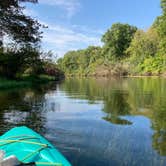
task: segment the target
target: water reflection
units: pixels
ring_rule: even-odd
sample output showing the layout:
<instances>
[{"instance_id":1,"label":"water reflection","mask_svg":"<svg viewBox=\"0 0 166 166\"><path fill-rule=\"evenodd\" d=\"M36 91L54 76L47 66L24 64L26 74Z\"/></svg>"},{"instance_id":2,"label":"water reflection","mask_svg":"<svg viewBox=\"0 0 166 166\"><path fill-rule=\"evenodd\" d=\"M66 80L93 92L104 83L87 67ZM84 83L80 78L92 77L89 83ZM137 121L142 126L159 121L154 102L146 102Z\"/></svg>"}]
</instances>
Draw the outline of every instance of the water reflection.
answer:
<instances>
[{"instance_id":1,"label":"water reflection","mask_svg":"<svg viewBox=\"0 0 166 166\"><path fill-rule=\"evenodd\" d=\"M73 165L86 166L94 165L99 166L118 165L140 165L140 160L142 165L166 165L166 79L154 78L142 78L110 79L66 79L63 83L57 84L33 87L33 88L20 89L4 91L0 91L0 134L13 127L23 125L29 126L45 136L59 148L72 163Z\"/></svg>"},{"instance_id":2,"label":"water reflection","mask_svg":"<svg viewBox=\"0 0 166 166\"><path fill-rule=\"evenodd\" d=\"M152 121L152 128L154 129L153 140L153 148L157 150L157 152L161 155L166 156L166 106L165 101L161 102L161 100L158 101L160 102L156 104L161 104L156 106L155 106L153 110Z\"/></svg>"},{"instance_id":3,"label":"water reflection","mask_svg":"<svg viewBox=\"0 0 166 166\"><path fill-rule=\"evenodd\" d=\"M130 115L131 109L129 104L126 100L128 96L128 94L127 93L123 93L116 90L112 90L114 91L110 91L110 93L109 97L105 98L104 103L104 107L103 111L107 113L107 116L102 119L104 119L112 123L122 125L130 125L133 123L129 121L121 118L120 116Z\"/></svg>"},{"instance_id":4,"label":"water reflection","mask_svg":"<svg viewBox=\"0 0 166 166\"><path fill-rule=\"evenodd\" d=\"M1 134L11 128L17 126L25 125L30 127L43 134L45 130L44 125L46 121L45 112L45 111L47 107L44 103L45 103L45 95L48 91L48 87L46 86L41 86L36 87L27 89L17 89L5 91L1 91L0 94L0 121L1 119L0 126L0 132Z\"/></svg>"},{"instance_id":5,"label":"water reflection","mask_svg":"<svg viewBox=\"0 0 166 166\"><path fill-rule=\"evenodd\" d=\"M74 95L75 98L86 99L93 103L97 100L103 100L104 104L103 111L107 113L103 119L110 122L114 124L127 125L132 125L132 122L126 119L125 115L130 115L134 116L143 115L151 120L152 128L154 132L152 139L153 143L152 144L153 148L161 155L166 156L166 79L154 78L139 78L137 79L94 79L80 79L76 80L76 79L68 80L61 86L63 90L71 95L75 94L83 94L82 96Z\"/></svg>"}]
</instances>

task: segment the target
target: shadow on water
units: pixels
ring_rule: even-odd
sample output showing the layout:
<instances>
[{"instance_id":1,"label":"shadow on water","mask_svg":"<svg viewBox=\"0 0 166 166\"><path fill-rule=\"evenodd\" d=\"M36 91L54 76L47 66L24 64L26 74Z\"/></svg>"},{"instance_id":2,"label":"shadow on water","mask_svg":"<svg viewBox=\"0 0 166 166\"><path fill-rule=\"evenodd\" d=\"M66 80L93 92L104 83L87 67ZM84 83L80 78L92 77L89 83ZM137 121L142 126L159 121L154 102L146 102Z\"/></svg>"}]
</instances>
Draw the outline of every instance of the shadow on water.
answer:
<instances>
[{"instance_id":1,"label":"shadow on water","mask_svg":"<svg viewBox=\"0 0 166 166\"><path fill-rule=\"evenodd\" d=\"M0 91L0 132L1 134L13 127L23 125L28 126L37 131L45 136L58 147L65 156L70 160L73 165L85 166L99 166L101 165L106 166L133 165L135 166L140 165L158 165L162 166L166 165L166 79L156 78L145 78L97 79L67 79L60 84L47 85L30 88Z\"/></svg>"},{"instance_id":2,"label":"shadow on water","mask_svg":"<svg viewBox=\"0 0 166 166\"><path fill-rule=\"evenodd\" d=\"M35 86L32 88L23 88L19 89L7 90L0 91L0 132L1 134L14 127L19 126L25 125L39 132L44 134L45 128L45 124L46 120L45 115L45 111L46 109L44 104L45 102L45 95L49 90L50 86ZM54 88L55 90L55 86L54 84Z\"/></svg>"}]
</instances>

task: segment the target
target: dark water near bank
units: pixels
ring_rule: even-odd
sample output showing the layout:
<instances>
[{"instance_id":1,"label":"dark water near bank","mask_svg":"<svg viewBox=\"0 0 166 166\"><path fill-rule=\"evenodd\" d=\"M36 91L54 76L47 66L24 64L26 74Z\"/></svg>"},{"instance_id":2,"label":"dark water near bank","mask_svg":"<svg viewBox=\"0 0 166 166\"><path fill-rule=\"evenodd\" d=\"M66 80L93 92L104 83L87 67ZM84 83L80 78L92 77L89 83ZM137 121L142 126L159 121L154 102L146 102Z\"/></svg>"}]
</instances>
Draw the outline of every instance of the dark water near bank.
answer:
<instances>
[{"instance_id":1,"label":"dark water near bank","mask_svg":"<svg viewBox=\"0 0 166 166\"><path fill-rule=\"evenodd\" d=\"M69 79L61 83L38 87L23 89L6 90L0 91L0 134L16 126L24 125L28 126L42 134L62 152L74 166L166 166L166 79L154 78L140 78L112 79L110 80L104 79Z\"/></svg>"}]
</instances>

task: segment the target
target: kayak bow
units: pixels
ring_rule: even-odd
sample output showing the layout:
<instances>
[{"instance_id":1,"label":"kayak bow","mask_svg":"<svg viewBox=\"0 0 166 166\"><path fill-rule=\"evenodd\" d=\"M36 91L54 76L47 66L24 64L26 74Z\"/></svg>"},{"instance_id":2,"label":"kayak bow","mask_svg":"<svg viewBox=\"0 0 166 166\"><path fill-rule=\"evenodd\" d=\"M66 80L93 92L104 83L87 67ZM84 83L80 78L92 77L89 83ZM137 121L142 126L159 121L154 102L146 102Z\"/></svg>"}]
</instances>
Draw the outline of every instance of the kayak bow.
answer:
<instances>
[{"instance_id":1,"label":"kayak bow","mask_svg":"<svg viewBox=\"0 0 166 166\"><path fill-rule=\"evenodd\" d=\"M23 126L24 127L17 127L10 130L0 137L0 150L4 151L5 153L5 158L7 158L14 155L22 163L26 164L31 163L35 163L35 165L40 166L71 166L71 165L65 158L55 147L39 134L28 128Z\"/></svg>"}]
</instances>

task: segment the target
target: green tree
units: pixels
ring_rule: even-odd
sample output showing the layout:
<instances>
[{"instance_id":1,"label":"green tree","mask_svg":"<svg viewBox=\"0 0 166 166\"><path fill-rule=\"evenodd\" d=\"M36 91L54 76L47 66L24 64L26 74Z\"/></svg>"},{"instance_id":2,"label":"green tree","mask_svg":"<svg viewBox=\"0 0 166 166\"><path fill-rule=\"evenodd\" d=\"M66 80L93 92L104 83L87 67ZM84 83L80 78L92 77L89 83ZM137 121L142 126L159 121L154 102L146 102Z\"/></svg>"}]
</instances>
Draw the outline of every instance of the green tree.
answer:
<instances>
[{"instance_id":1,"label":"green tree","mask_svg":"<svg viewBox=\"0 0 166 166\"><path fill-rule=\"evenodd\" d=\"M158 55L157 54L159 49L159 37L157 33L156 29L152 28L145 32L143 30L139 30L136 32L132 41L129 48L126 51L126 55L127 53L129 57L130 67L130 71L135 72L139 72L139 73L143 71L144 72L152 72L156 70L158 70L156 64L159 64L157 59L154 58Z\"/></svg>"},{"instance_id":2,"label":"green tree","mask_svg":"<svg viewBox=\"0 0 166 166\"><path fill-rule=\"evenodd\" d=\"M14 78L18 72L22 71L26 67L30 66L34 69L34 73L39 73L36 71L38 71L41 65L39 46L39 43L41 38L41 34L40 30L41 24L39 24L37 20L32 19L31 17L27 16L23 13L23 9L26 8L22 6L21 2L27 2L36 3L39 1L35 0L7 0L3 1L0 1L0 55L0 74L2 75L10 78ZM5 48L5 53L3 50L3 36L5 35L9 36L12 41L13 45L9 45L8 48Z\"/></svg>"},{"instance_id":3,"label":"green tree","mask_svg":"<svg viewBox=\"0 0 166 166\"><path fill-rule=\"evenodd\" d=\"M4 52L0 52L0 75L8 78L12 78L12 79L16 77L16 74L23 73L25 69L29 68L29 67L33 70L33 74L36 75L42 70L42 65L40 57L40 52L38 47L35 48L30 46L25 46L18 49L12 48L12 46L11 46Z\"/></svg>"},{"instance_id":4,"label":"green tree","mask_svg":"<svg viewBox=\"0 0 166 166\"><path fill-rule=\"evenodd\" d=\"M127 24L115 23L117 24L113 24L111 28L103 35L102 40L104 43L105 44L103 48L103 52L105 56L109 59L111 59L113 57L120 58L124 56L125 56L125 52L126 50L129 46L132 39L134 35L137 30L138 29L134 26L132 26Z\"/></svg>"},{"instance_id":5,"label":"green tree","mask_svg":"<svg viewBox=\"0 0 166 166\"><path fill-rule=\"evenodd\" d=\"M166 55L166 46L165 48L166 44L166 27L165 29L166 25L166 0L161 0L162 15L158 17L157 18L155 22L155 27L157 28L160 39L160 43L159 47L160 45L160 49L159 51L160 55Z\"/></svg>"},{"instance_id":6,"label":"green tree","mask_svg":"<svg viewBox=\"0 0 166 166\"><path fill-rule=\"evenodd\" d=\"M65 57L58 61L62 64L63 68L71 74L77 73L76 74L80 73L83 75L102 75L106 76L113 75L139 74L149 74L147 75L165 73L166 67L166 27L166 0L161 0L162 15L156 18L156 19L152 26L147 31L139 30L138 31L137 27L126 24L119 23L113 24L111 28L103 35L101 39L104 44L102 48L93 46L90 46L86 49L67 53Z\"/></svg>"},{"instance_id":7,"label":"green tree","mask_svg":"<svg viewBox=\"0 0 166 166\"><path fill-rule=\"evenodd\" d=\"M161 0L161 7L163 11L164 14L166 14L166 0Z\"/></svg>"},{"instance_id":8,"label":"green tree","mask_svg":"<svg viewBox=\"0 0 166 166\"><path fill-rule=\"evenodd\" d=\"M64 58L57 61L59 67L64 71L70 73L75 70L79 68L78 63L78 52L76 51L71 51L67 52L64 56Z\"/></svg>"},{"instance_id":9,"label":"green tree","mask_svg":"<svg viewBox=\"0 0 166 166\"><path fill-rule=\"evenodd\" d=\"M126 51L126 53L130 56L132 56L136 58L135 61L137 58L140 62L145 58L149 56L155 56L158 50L159 39L157 33L155 29L150 29L146 32L142 31L144 30L139 30L136 32L132 41L129 48ZM137 63L137 61L134 62Z\"/></svg>"},{"instance_id":10,"label":"green tree","mask_svg":"<svg viewBox=\"0 0 166 166\"><path fill-rule=\"evenodd\" d=\"M23 10L25 8L20 5L20 2L30 2L37 3L37 0L6 0L4 1L0 1L0 44L1 48L3 44L2 38L3 40L3 35L5 34L9 35L12 39L18 43L22 43L31 44L40 41L41 36L41 32L39 32L40 25L37 20L35 20L28 16L24 15Z\"/></svg>"},{"instance_id":11,"label":"green tree","mask_svg":"<svg viewBox=\"0 0 166 166\"><path fill-rule=\"evenodd\" d=\"M96 46L89 46L87 49L74 51L70 51L65 54L63 58L60 58L57 62L59 67L64 71L69 74L87 75L89 74L90 70L93 70L93 64L95 64L101 56L101 48Z\"/></svg>"}]
</instances>

